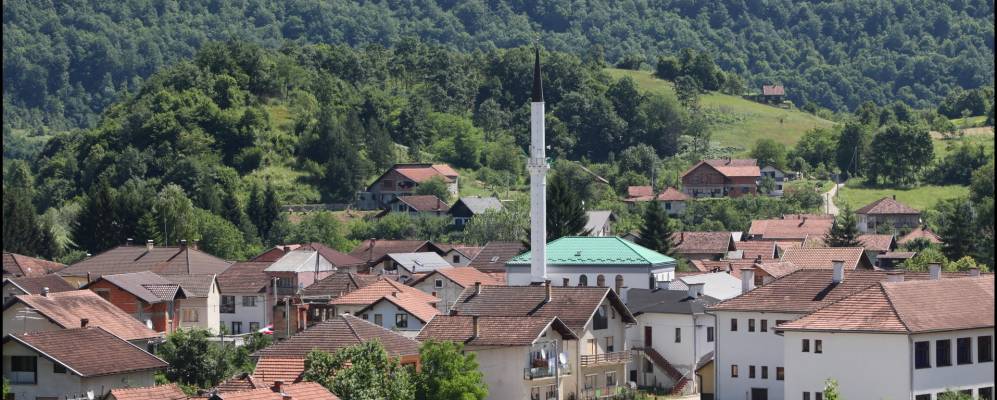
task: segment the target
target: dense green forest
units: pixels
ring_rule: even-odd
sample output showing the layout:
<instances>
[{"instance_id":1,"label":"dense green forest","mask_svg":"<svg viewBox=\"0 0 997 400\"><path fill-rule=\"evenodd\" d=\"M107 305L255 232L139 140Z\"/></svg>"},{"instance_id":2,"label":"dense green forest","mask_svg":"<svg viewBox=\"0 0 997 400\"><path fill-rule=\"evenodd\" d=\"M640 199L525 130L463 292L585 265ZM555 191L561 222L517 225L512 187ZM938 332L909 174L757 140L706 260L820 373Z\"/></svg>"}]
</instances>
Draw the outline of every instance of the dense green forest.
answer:
<instances>
[{"instance_id":1,"label":"dense green forest","mask_svg":"<svg viewBox=\"0 0 997 400\"><path fill-rule=\"evenodd\" d=\"M169 1L163 0L48 2L14 0L3 3L3 91L4 127L28 129L39 135L46 127L58 130L97 126L99 114L117 100L141 90L141 83L156 71L190 57L211 40L243 40L276 49L290 42L404 48L412 36L427 44L470 52L527 45L537 32L546 48L571 53L583 60L603 60L612 64L653 69L659 56L678 56L683 49L696 49L711 55L722 69L744 79L750 89L765 83L785 83L789 98L799 106L810 102L835 110L853 110L867 100L883 105L899 100L920 109L931 107L956 88L972 89L994 83L994 2L985 0L880 2L867 0L839 2L775 0L547 1L380 1Z\"/></svg>"}]
</instances>

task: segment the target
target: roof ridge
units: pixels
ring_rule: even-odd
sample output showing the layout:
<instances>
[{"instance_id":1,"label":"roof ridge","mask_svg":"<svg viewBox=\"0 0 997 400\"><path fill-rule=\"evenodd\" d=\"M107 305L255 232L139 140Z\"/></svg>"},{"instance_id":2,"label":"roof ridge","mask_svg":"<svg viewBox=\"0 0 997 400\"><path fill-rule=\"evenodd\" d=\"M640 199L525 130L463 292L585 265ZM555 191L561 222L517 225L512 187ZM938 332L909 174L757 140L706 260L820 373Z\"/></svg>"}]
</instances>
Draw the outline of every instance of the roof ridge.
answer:
<instances>
[{"instance_id":1,"label":"roof ridge","mask_svg":"<svg viewBox=\"0 0 997 400\"><path fill-rule=\"evenodd\" d=\"M347 326L351 333L358 341L358 342L362 342L364 341L357 332L355 328L353 327L352 322L347 316L353 316L348 314L343 314L342 318L344 322Z\"/></svg>"},{"instance_id":2,"label":"roof ridge","mask_svg":"<svg viewBox=\"0 0 997 400\"><path fill-rule=\"evenodd\" d=\"M884 284L886 282L879 282L879 286L885 297L890 307L908 333L912 333L912 329L910 327L903 314L896 307L891 296L890 292Z\"/></svg>"}]
</instances>

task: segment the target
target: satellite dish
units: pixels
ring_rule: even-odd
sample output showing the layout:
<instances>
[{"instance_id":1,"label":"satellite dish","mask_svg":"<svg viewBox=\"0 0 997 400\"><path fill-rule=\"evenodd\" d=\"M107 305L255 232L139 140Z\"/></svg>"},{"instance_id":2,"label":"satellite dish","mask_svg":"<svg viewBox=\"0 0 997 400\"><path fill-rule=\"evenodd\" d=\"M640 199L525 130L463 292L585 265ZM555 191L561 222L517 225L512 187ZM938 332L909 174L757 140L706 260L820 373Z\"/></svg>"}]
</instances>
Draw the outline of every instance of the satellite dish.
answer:
<instances>
[{"instance_id":1,"label":"satellite dish","mask_svg":"<svg viewBox=\"0 0 997 400\"><path fill-rule=\"evenodd\" d=\"M560 363L565 365L568 363L568 359L567 354L566 352L561 352L558 357L558 359Z\"/></svg>"}]
</instances>

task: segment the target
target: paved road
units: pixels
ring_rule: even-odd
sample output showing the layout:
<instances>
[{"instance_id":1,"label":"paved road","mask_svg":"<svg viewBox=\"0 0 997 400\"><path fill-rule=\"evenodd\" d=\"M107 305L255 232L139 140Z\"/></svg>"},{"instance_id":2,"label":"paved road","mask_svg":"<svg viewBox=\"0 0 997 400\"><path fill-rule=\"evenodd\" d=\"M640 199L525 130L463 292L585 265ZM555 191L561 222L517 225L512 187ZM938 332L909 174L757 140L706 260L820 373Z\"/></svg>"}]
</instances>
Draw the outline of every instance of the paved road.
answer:
<instances>
[{"instance_id":1,"label":"paved road","mask_svg":"<svg viewBox=\"0 0 997 400\"><path fill-rule=\"evenodd\" d=\"M833 185L831 189L827 192L823 194L824 201L825 207L825 213L837 216L839 212L838 208L833 201L838 189L844 186L844 183Z\"/></svg>"}]
</instances>

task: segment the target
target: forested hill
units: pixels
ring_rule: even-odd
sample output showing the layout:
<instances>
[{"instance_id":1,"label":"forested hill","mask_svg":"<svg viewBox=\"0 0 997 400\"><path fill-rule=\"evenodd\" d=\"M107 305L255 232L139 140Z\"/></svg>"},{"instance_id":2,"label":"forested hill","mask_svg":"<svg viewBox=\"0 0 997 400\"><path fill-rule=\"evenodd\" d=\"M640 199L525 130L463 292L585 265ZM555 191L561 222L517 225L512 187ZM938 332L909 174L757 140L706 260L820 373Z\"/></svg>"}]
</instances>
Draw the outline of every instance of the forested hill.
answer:
<instances>
[{"instance_id":1,"label":"forested hill","mask_svg":"<svg viewBox=\"0 0 997 400\"><path fill-rule=\"evenodd\" d=\"M834 110L853 109L868 99L884 105L898 99L917 107L931 106L956 87L971 88L992 84L994 67L994 3L988 0L879 2L875 1L832 2L781 0L700 1L696 0L630 1L603 0L527 1L518 0L358 1L249 1L110 1L48 2L13 0L3 2L3 89L4 127L24 128L44 126L60 129L97 125L97 115L125 93L137 91L142 80L164 66L193 56L202 45L211 40L246 40L274 48L293 42L407 47L409 37L466 51L514 47L528 43L538 30L548 49L570 52L584 59L604 58L609 63L643 61L652 68L658 55L674 55L686 47L707 51L724 70L741 76L753 87L773 81L787 85L789 98L798 104L812 101Z\"/></svg>"}]
</instances>

